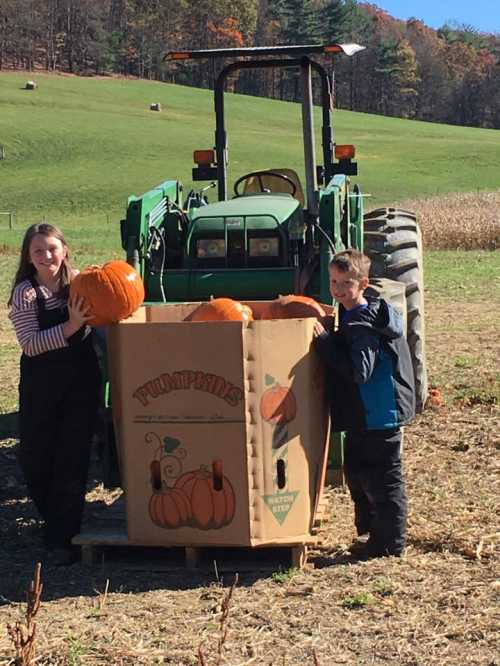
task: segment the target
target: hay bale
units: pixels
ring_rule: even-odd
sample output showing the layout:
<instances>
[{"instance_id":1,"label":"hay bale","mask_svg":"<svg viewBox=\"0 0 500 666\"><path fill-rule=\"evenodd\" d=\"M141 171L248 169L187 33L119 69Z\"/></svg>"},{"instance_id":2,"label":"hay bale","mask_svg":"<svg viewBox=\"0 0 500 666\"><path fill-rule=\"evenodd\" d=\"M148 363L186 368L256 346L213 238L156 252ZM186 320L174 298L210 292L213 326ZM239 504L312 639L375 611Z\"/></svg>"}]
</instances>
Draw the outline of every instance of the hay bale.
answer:
<instances>
[{"instance_id":1,"label":"hay bale","mask_svg":"<svg viewBox=\"0 0 500 666\"><path fill-rule=\"evenodd\" d=\"M161 111L161 104L159 103L151 103L150 106L150 110L155 111Z\"/></svg>"}]
</instances>

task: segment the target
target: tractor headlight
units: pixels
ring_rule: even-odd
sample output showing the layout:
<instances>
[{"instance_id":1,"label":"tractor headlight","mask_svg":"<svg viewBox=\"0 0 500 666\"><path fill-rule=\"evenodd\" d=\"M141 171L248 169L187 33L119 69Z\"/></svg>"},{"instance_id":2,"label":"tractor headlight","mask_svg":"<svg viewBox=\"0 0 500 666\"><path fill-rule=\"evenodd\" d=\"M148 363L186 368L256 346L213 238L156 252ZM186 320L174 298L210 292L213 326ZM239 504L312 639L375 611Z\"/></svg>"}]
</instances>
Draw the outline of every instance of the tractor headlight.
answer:
<instances>
[{"instance_id":1,"label":"tractor headlight","mask_svg":"<svg viewBox=\"0 0 500 666\"><path fill-rule=\"evenodd\" d=\"M249 257L275 257L279 256L279 238L249 238Z\"/></svg>"},{"instance_id":2,"label":"tractor headlight","mask_svg":"<svg viewBox=\"0 0 500 666\"><path fill-rule=\"evenodd\" d=\"M226 252L225 239L198 239L196 245L196 254L197 258L209 259L216 258L225 258Z\"/></svg>"}]
</instances>

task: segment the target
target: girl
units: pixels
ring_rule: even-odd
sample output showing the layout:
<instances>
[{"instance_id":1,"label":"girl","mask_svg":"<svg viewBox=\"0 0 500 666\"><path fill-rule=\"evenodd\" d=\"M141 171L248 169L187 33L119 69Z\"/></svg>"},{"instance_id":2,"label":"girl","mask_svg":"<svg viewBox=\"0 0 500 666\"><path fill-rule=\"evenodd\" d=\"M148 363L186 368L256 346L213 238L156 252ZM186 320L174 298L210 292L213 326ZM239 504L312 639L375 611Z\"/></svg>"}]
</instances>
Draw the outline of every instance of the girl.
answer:
<instances>
[{"instance_id":1,"label":"girl","mask_svg":"<svg viewBox=\"0 0 500 666\"><path fill-rule=\"evenodd\" d=\"M81 299L68 303L69 285L76 272L70 266L68 247L61 231L50 224L34 224L26 231L21 250L20 260L9 301L11 319L22 351L20 367L19 404L20 439L19 459L30 495L44 521L44 535L50 563L69 564L76 559L71 545L71 538L79 532L83 510L91 440L99 399L100 375L91 339L91 329L86 324L90 317Z\"/></svg>"}]
</instances>

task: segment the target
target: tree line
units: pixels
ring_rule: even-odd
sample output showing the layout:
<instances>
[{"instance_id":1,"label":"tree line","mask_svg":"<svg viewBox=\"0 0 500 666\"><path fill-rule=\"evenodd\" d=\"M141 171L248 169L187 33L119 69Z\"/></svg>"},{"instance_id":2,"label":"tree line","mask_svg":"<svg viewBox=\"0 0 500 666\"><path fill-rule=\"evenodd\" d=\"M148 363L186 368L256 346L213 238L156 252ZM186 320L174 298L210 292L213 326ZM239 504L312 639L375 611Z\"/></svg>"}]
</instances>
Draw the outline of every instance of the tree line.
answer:
<instances>
[{"instance_id":1,"label":"tree line","mask_svg":"<svg viewBox=\"0 0 500 666\"><path fill-rule=\"evenodd\" d=\"M500 35L481 33L467 25L445 25L435 31L418 19L397 20L375 5L354 0L0 0L0 69L61 71L84 75L120 74L201 87L212 87L215 68L212 62L164 62L164 54L170 50L332 42L357 42L367 49L353 57L336 56L334 62L335 105L339 108L422 120L500 129ZM255 72L241 71L228 84L236 92L293 100L299 96L296 75L282 69Z\"/></svg>"}]
</instances>

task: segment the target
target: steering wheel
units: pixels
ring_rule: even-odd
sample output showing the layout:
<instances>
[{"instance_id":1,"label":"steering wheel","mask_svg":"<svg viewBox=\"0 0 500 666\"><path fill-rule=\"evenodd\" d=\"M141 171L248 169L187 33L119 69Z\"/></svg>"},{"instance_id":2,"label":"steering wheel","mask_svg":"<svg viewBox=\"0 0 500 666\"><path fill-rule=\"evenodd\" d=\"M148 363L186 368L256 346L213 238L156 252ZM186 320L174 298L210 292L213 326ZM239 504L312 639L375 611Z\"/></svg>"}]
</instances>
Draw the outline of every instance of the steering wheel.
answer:
<instances>
[{"instance_id":1,"label":"steering wheel","mask_svg":"<svg viewBox=\"0 0 500 666\"><path fill-rule=\"evenodd\" d=\"M243 196L243 193L239 191L239 185L245 181L253 177L257 178L261 192L263 193L267 191L264 185L262 178L264 176L271 176L276 177L284 181L289 185L291 190L290 195L294 196L297 190L297 187L294 181L286 175L277 172L261 170L246 174L239 178L234 185L234 192L237 197Z\"/></svg>"}]
</instances>

